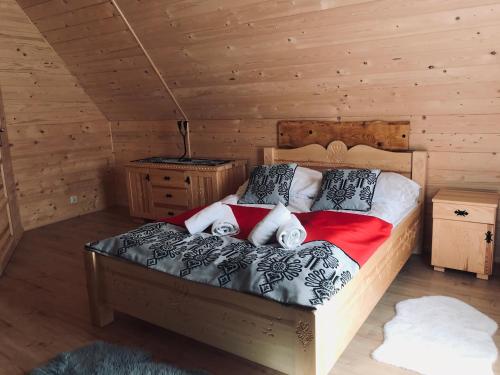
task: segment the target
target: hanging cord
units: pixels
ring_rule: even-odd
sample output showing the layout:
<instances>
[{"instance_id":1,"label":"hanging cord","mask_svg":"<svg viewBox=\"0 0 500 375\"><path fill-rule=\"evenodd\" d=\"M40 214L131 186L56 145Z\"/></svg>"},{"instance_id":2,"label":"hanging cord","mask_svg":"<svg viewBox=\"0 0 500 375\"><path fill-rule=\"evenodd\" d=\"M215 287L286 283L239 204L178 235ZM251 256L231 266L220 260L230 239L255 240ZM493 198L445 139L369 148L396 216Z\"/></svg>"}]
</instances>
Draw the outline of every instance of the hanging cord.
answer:
<instances>
[{"instance_id":1,"label":"hanging cord","mask_svg":"<svg viewBox=\"0 0 500 375\"><path fill-rule=\"evenodd\" d=\"M169 87L163 76L150 55L135 32L124 13L118 4L116 0L110 0L113 5L118 12L124 23L146 58L159 79L164 88L171 98L180 114L187 122L188 118L186 114L183 110L173 93Z\"/></svg>"},{"instance_id":2,"label":"hanging cord","mask_svg":"<svg viewBox=\"0 0 500 375\"><path fill-rule=\"evenodd\" d=\"M186 158L187 150L187 144L188 126L188 122L186 121L179 120L177 123L179 132L183 138L184 153L182 155L179 159L180 161L185 160L191 160L188 158Z\"/></svg>"}]
</instances>

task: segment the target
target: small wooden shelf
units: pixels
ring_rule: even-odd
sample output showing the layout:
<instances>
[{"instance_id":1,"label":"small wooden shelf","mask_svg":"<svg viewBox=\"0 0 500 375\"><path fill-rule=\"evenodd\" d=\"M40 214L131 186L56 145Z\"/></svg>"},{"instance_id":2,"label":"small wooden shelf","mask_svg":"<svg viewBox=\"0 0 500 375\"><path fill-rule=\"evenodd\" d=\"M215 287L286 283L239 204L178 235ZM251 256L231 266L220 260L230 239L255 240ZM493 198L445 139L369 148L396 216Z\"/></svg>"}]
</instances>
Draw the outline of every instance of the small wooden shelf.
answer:
<instances>
[{"instance_id":1,"label":"small wooden shelf","mask_svg":"<svg viewBox=\"0 0 500 375\"><path fill-rule=\"evenodd\" d=\"M448 268L466 271L475 273L478 278L487 280L492 273L494 254L494 239L499 196L498 193L466 190L441 189L433 199L433 221L432 264L435 270L443 272Z\"/></svg>"}]
</instances>

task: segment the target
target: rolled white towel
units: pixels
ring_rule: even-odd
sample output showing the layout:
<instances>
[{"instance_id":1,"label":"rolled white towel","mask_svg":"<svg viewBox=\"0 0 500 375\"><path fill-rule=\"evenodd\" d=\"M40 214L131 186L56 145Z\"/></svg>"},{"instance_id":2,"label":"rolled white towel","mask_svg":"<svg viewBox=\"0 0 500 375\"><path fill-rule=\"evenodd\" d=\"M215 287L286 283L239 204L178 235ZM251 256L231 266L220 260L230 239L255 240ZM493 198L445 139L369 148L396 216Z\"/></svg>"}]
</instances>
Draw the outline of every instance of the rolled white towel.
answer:
<instances>
[{"instance_id":1,"label":"rolled white towel","mask_svg":"<svg viewBox=\"0 0 500 375\"><path fill-rule=\"evenodd\" d=\"M206 207L190 218L184 222L186 227L190 234L200 233L214 223L217 219L222 217L222 212L224 205L220 202L216 202Z\"/></svg>"},{"instance_id":2,"label":"rolled white towel","mask_svg":"<svg viewBox=\"0 0 500 375\"><path fill-rule=\"evenodd\" d=\"M211 231L212 235L221 236L229 236L238 234L240 229L237 221L235 217L231 208L227 204L222 204L220 216L212 225Z\"/></svg>"},{"instance_id":3,"label":"rolled white towel","mask_svg":"<svg viewBox=\"0 0 500 375\"><path fill-rule=\"evenodd\" d=\"M288 249L293 249L301 245L304 241L307 235L307 233L305 229L296 216L292 214L289 220L285 223L280 226L276 233L276 238L278 242L283 248Z\"/></svg>"},{"instance_id":4,"label":"rolled white towel","mask_svg":"<svg viewBox=\"0 0 500 375\"><path fill-rule=\"evenodd\" d=\"M260 246L266 244L275 234L279 227L290 219L291 215L290 211L280 202L269 213L253 228L248 237L249 242L256 246Z\"/></svg>"}]
</instances>

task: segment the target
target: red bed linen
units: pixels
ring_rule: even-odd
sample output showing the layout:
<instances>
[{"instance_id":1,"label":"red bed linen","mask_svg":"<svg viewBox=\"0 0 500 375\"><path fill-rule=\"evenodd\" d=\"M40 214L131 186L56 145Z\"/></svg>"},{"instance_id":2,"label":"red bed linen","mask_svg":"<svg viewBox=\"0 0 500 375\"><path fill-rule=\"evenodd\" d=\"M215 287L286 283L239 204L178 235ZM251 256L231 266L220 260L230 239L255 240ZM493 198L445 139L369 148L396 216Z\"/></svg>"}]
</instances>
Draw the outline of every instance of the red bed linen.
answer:
<instances>
[{"instance_id":1,"label":"red bed linen","mask_svg":"<svg viewBox=\"0 0 500 375\"><path fill-rule=\"evenodd\" d=\"M320 240L328 241L341 249L361 266L367 261L376 250L390 235L392 228L392 224L378 218L371 216L331 211L317 211L313 212L294 213L307 231L307 236L305 242ZM269 210L264 208L230 205L234 215L240 227L240 232L236 237L240 239L246 239L254 226L266 216ZM161 221L180 226L184 226L185 221L205 207L198 207L173 217L161 219Z\"/></svg>"}]
</instances>

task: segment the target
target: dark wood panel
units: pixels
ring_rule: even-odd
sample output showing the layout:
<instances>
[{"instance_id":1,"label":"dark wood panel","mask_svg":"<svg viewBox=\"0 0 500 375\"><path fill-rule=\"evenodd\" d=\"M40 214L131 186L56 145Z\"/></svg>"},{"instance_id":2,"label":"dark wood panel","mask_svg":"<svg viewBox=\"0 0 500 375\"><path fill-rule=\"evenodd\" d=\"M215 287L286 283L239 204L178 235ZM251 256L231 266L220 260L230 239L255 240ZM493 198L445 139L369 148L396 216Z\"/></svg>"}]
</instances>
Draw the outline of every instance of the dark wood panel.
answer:
<instances>
[{"instance_id":1,"label":"dark wood panel","mask_svg":"<svg viewBox=\"0 0 500 375\"><path fill-rule=\"evenodd\" d=\"M286 120L278 122L278 146L294 148L316 143L326 146L333 140L342 140L349 147L359 144L363 144L387 150L409 150L409 145L410 123L407 121L364 121L344 122L309 120Z\"/></svg>"}]
</instances>

